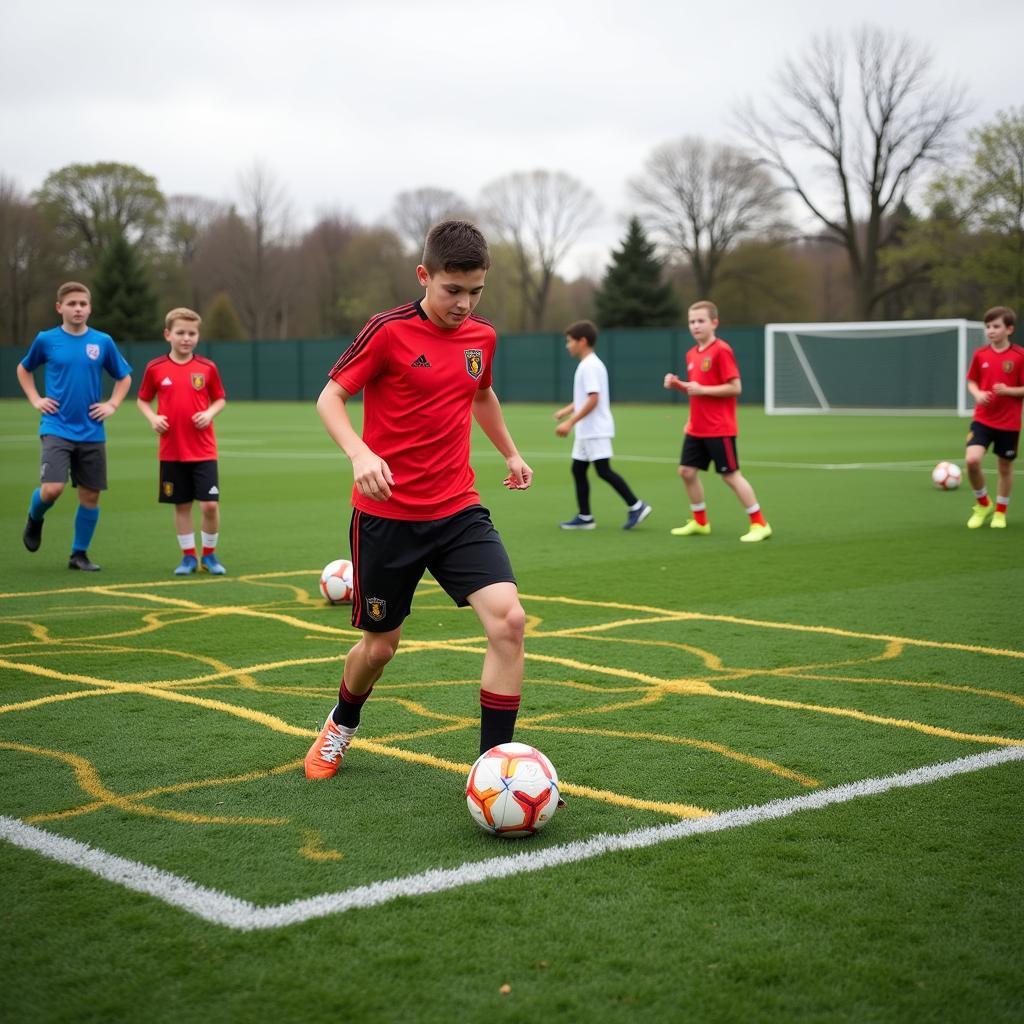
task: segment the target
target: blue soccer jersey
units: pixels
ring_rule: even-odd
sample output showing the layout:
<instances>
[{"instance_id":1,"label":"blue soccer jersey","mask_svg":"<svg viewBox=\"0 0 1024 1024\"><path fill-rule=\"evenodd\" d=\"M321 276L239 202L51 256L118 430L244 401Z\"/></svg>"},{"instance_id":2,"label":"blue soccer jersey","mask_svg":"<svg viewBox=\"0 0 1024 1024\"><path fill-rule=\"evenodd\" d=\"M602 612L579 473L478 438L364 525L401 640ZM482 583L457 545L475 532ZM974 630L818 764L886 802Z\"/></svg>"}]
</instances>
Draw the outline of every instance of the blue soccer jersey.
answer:
<instances>
[{"instance_id":1,"label":"blue soccer jersey","mask_svg":"<svg viewBox=\"0 0 1024 1024\"><path fill-rule=\"evenodd\" d=\"M55 413L42 413L39 432L41 436L49 434L77 442L103 442L106 438L103 422L89 418L90 406L102 401L101 378L104 370L117 381L129 376L132 371L111 337L90 327L81 335L72 335L59 326L38 334L20 365L30 372L45 364L45 395L57 401L59 408Z\"/></svg>"}]
</instances>

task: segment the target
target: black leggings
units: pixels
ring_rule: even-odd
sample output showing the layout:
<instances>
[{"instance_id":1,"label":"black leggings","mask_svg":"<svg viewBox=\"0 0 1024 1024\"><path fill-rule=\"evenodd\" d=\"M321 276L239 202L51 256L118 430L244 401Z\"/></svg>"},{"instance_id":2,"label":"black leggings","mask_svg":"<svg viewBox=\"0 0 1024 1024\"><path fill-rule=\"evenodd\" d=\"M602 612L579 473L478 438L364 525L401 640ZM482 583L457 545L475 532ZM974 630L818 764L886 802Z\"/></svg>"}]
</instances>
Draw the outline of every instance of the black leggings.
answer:
<instances>
[{"instance_id":1,"label":"black leggings","mask_svg":"<svg viewBox=\"0 0 1024 1024\"><path fill-rule=\"evenodd\" d=\"M638 499L624 479L610 467L610 459L602 459L593 461L598 477L608 483L623 499L629 507L636 504ZM580 515L590 515L590 487L587 473L590 462L573 459L572 464L572 472L575 484L578 507Z\"/></svg>"}]
</instances>

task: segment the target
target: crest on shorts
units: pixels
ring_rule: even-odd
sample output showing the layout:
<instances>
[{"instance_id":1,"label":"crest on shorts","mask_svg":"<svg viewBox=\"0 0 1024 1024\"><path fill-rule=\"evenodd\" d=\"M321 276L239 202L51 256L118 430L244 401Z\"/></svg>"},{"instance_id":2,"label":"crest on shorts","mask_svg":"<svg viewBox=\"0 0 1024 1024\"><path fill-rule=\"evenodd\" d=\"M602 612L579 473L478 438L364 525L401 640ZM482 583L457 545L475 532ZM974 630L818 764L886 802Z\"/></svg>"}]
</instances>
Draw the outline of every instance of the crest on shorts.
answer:
<instances>
[{"instance_id":1,"label":"crest on shorts","mask_svg":"<svg viewBox=\"0 0 1024 1024\"><path fill-rule=\"evenodd\" d=\"M700 368L702 372L707 372L711 369L712 363L712 358L709 356L705 356L701 361Z\"/></svg>"},{"instance_id":2,"label":"crest on shorts","mask_svg":"<svg viewBox=\"0 0 1024 1024\"><path fill-rule=\"evenodd\" d=\"M205 385L205 375L202 373L191 373L191 379L192 387L198 391L203 389Z\"/></svg>"},{"instance_id":3,"label":"crest on shorts","mask_svg":"<svg viewBox=\"0 0 1024 1024\"><path fill-rule=\"evenodd\" d=\"M386 614L386 601L382 598L370 596L365 599L366 608L369 617L375 621L382 621Z\"/></svg>"},{"instance_id":4,"label":"crest on shorts","mask_svg":"<svg viewBox=\"0 0 1024 1024\"><path fill-rule=\"evenodd\" d=\"M172 497L174 492L174 486L172 481L164 481L162 484L162 491L165 497Z\"/></svg>"},{"instance_id":5,"label":"crest on shorts","mask_svg":"<svg viewBox=\"0 0 1024 1024\"><path fill-rule=\"evenodd\" d=\"M483 366L483 352L479 349L464 350L467 373L475 379L479 379L481 375Z\"/></svg>"},{"instance_id":6,"label":"crest on shorts","mask_svg":"<svg viewBox=\"0 0 1024 1024\"><path fill-rule=\"evenodd\" d=\"M1004 360L1002 364L1003 372L1009 374L1013 372L1014 366L1014 362L1011 360Z\"/></svg>"},{"instance_id":7,"label":"crest on shorts","mask_svg":"<svg viewBox=\"0 0 1024 1024\"><path fill-rule=\"evenodd\" d=\"M100 355L100 345L90 343L86 345L86 355L92 360L97 360Z\"/></svg>"}]
</instances>

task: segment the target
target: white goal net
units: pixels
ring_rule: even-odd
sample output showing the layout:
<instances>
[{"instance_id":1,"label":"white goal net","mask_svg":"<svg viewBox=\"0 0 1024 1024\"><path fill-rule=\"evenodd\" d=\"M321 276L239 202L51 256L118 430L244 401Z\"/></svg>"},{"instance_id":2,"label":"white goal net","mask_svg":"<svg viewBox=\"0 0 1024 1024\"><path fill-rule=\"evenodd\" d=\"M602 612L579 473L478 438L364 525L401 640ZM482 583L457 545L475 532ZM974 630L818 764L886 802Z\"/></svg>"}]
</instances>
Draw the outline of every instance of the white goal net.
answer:
<instances>
[{"instance_id":1,"label":"white goal net","mask_svg":"<svg viewBox=\"0 0 1024 1024\"><path fill-rule=\"evenodd\" d=\"M889 322L767 324L765 330L765 409L768 414L951 414L970 416L973 406L964 380L973 350L985 344L984 324L963 319Z\"/></svg>"}]
</instances>

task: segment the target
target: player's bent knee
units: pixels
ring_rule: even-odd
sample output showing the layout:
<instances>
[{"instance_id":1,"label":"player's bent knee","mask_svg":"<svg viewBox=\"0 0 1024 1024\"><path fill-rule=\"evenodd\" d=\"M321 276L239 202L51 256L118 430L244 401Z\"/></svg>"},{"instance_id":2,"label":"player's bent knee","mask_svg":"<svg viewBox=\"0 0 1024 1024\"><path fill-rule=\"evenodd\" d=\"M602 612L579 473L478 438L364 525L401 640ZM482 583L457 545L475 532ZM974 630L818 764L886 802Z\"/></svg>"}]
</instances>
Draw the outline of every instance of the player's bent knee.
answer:
<instances>
[{"instance_id":1,"label":"player's bent knee","mask_svg":"<svg viewBox=\"0 0 1024 1024\"><path fill-rule=\"evenodd\" d=\"M374 669L383 669L393 658L397 651L399 644L399 638L390 634L373 634L365 633L363 639L365 660Z\"/></svg>"},{"instance_id":2,"label":"player's bent knee","mask_svg":"<svg viewBox=\"0 0 1024 1024\"><path fill-rule=\"evenodd\" d=\"M61 495L65 488L65 484L61 483L44 483L40 485L40 495L43 501L50 503L55 502Z\"/></svg>"}]
</instances>

